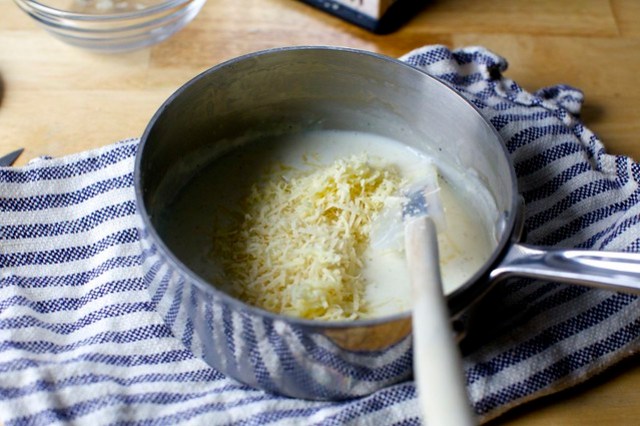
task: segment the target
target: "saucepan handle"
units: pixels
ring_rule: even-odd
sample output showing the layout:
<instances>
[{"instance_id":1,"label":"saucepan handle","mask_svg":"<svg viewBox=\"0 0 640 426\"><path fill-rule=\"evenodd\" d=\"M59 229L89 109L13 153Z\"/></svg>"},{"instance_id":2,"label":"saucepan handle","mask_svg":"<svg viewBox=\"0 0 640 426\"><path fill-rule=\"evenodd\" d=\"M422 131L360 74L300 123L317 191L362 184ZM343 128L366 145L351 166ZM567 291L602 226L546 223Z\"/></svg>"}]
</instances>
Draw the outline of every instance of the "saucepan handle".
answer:
<instances>
[{"instance_id":1,"label":"saucepan handle","mask_svg":"<svg viewBox=\"0 0 640 426\"><path fill-rule=\"evenodd\" d=\"M527 277L582 285L636 294L640 294L640 253L614 252L571 249L555 249L539 247L516 243L511 246L502 262L491 272L491 278L497 280L510 277Z\"/></svg>"}]
</instances>

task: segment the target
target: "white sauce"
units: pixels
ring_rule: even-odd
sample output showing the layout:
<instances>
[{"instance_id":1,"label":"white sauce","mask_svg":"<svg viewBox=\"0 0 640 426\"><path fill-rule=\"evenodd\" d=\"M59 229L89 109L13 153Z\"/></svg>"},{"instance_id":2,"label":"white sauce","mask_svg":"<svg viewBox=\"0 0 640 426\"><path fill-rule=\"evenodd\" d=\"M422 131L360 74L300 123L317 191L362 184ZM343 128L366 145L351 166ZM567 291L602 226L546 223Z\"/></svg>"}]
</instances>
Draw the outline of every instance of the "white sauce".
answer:
<instances>
[{"instance_id":1,"label":"white sauce","mask_svg":"<svg viewBox=\"0 0 640 426\"><path fill-rule=\"evenodd\" d=\"M250 144L248 149L239 148L224 156L191 181L180 194L160 226L165 242L186 265L205 279L214 282L220 275L219 269L210 256L212 231L216 220L223 220L220 213L234 208L246 194L250 186L276 162L300 169L308 168L306 161L329 165L337 159L364 152L370 156L381 158L398 169L404 178L410 181L420 179L425 168L432 164L433 160L399 142L371 134L342 131L316 131ZM446 215L446 229L438 234L442 280L445 294L450 293L472 276L487 259L494 247L487 224L482 222L479 215L469 214L474 211L469 200L463 199L448 181L455 182L456 178L462 179L462 172L459 177L446 175L446 180L440 179L440 196ZM366 299L370 305L372 316L381 316L411 310L411 291L404 253L401 246L396 250L380 250L369 248L365 254L364 276L367 282Z\"/></svg>"}]
</instances>

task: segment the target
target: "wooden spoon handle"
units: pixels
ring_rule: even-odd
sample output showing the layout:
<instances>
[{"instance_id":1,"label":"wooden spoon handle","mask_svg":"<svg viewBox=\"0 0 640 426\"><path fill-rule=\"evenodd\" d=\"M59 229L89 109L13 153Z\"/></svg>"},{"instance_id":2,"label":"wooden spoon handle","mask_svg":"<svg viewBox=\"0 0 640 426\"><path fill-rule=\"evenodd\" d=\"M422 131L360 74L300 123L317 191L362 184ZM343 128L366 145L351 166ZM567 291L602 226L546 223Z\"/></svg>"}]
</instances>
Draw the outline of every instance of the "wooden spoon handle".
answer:
<instances>
[{"instance_id":1,"label":"wooden spoon handle","mask_svg":"<svg viewBox=\"0 0 640 426\"><path fill-rule=\"evenodd\" d=\"M405 248L414 301L412 318L413 330L414 375L417 388L419 402L426 425L474 425L476 421L469 402L464 380L459 349L454 339L448 311L441 284L436 230L433 222L427 215L406 219L405 230Z\"/></svg>"}]
</instances>

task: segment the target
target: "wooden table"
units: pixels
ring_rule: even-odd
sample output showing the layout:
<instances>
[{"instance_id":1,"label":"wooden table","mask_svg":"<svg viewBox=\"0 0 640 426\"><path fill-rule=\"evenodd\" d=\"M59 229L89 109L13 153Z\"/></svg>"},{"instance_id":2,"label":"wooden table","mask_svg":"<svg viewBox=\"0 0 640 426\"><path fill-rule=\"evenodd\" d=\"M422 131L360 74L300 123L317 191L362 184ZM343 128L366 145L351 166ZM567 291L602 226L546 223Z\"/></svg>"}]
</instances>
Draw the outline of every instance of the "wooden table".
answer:
<instances>
[{"instance_id":1,"label":"wooden table","mask_svg":"<svg viewBox=\"0 0 640 426\"><path fill-rule=\"evenodd\" d=\"M640 161L640 78L640 0L447 0L431 1L415 18L397 32L385 36L375 35L294 0L210 0L192 23L169 40L151 48L118 55L98 55L64 45L43 31L10 0L0 0L0 155L21 146L27 148L17 165L41 155L60 156L108 144L121 139L140 136L151 115L174 90L196 74L224 60L256 50L287 45L327 44L354 47L397 56L426 44L444 44L452 47L482 45L507 58L511 66L506 74L530 91L549 85L564 83L583 89L586 98L582 116L587 126L599 135L610 153L628 155ZM584 385L515 410L492 423L503 425L600 425L605 424L628 425L640 423L640 367L631 359Z\"/></svg>"}]
</instances>

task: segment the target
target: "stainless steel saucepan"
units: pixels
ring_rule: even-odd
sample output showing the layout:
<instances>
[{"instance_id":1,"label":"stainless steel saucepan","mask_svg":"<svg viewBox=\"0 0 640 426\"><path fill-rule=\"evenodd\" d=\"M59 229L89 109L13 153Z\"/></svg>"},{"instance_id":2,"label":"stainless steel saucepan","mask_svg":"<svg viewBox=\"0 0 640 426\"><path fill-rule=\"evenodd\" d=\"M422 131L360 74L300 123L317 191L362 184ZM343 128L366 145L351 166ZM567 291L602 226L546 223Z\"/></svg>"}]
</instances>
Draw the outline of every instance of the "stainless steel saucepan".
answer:
<instances>
[{"instance_id":1,"label":"stainless steel saucepan","mask_svg":"<svg viewBox=\"0 0 640 426\"><path fill-rule=\"evenodd\" d=\"M146 279L153 302L176 337L215 369L248 385L289 396L312 399L340 399L364 395L412 376L410 312L374 319L339 322L311 321L273 314L244 304L220 291L188 267L190 259L179 259L165 240L161 219L182 187L205 167L215 166L217 160L240 143L270 135L321 129L361 131L381 135L446 159L479 180L490 194L495 213L486 224L495 235L495 248L481 268L447 298L452 320L459 318L498 281L511 276L529 277L600 287L616 291L640 292L640 258L637 254L551 249L520 244L521 207L514 170L500 136L472 105L450 87L423 72L398 60L363 51L325 47L297 47L264 51L234 59L207 70L181 87L161 106L145 130L139 148L135 172L136 196L141 217Z\"/></svg>"}]
</instances>

